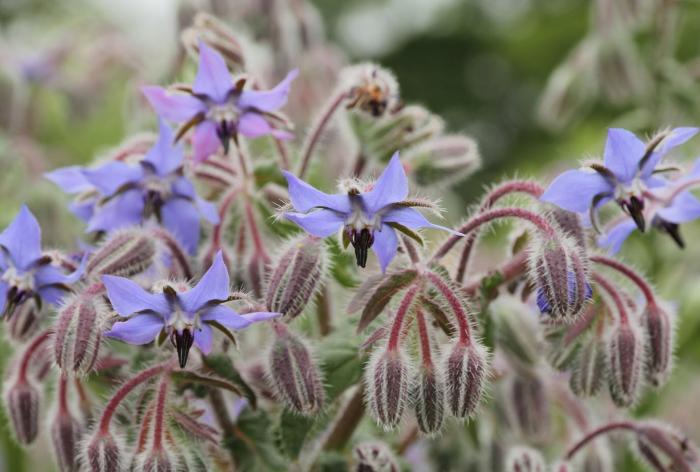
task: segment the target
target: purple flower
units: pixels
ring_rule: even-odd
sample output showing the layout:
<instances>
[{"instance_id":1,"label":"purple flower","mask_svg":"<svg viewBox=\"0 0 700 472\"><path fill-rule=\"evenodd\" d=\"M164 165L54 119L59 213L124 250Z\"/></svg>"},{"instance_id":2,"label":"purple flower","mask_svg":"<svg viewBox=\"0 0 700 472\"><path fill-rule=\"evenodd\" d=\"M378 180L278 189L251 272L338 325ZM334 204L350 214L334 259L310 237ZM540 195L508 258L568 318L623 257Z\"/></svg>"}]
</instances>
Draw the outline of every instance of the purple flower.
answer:
<instances>
[{"instance_id":1,"label":"purple flower","mask_svg":"<svg viewBox=\"0 0 700 472\"><path fill-rule=\"evenodd\" d=\"M700 159L698 159L688 175L672 182L667 186L650 191L649 203L646 207L644 213L645 218L650 221L652 226L666 233L682 248L685 245L680 233L680 224L700 218L700 201L687 189L692 186L697 186L700 181ZM608 248L612 254L619 252L623 243L636 228L635 221L629 217L625 217L611 227L609 231L599 237L597 242L599 246Z\"/></svg>"},{"instance_id":2,"label":"purple flower","mask_svg":"<svg viewBox=\"0 0 700 472\"><path fill-rule=\"evenodd\" d=\"M645 221L643 213L647 192L652 189L664 186L666 181L654 175L661 158L672 149L684 143L698 132L698 128L674 128L648 147L632 133L625 129L609 129L604 155L604 164L592 164L589 169L569 170L558 176L543 194L540 200L552 203L567 210L578 213L591 211L594 224L593 210L613 198L631 218L642 232L645 228Z\"/></svg>"},{"instance_id":3,"label":"purple flower","mask_svg":"<svg viewBox=\"0 0 700 472\"><path fill-rule=\"evenodd\" d=\"M20 211L13 221L0 235L0 316L32 297L36 297L38 302L43 300L53 304L58 302L68 289L68 285L73 283L79 279L83 272L83 264L71 274L66 274L58 267L51 264L52 258L42 255L41 242L41 229L35 217L26 206L22 206Z\"/></svg>"},{"instance_id":4,"label":"purple flower","mask_svg":"<svg viewBox=\"0 0 700 472\"><path fill-rule=\"evenodd\" d=\"M291 203L295 211L284 213L285 217L300 226L310 234L319 237L327 237L344 227L347 240L354 246L357 264L365 268L369 248L373 248L383 272L397 252L398 240L395 230L404 231L426 227L454 232L450 229L430 223L421 213L411 207L412 201L406 201L408 194L408 182L397 151L393 156L388 165L371 190L363 192L356 188L350 189L347 193L327 194L320 191L290 173L285 171Z\"/></svg>"},{"instance_id":5,"label":"purple flower","mask_svg":"<svg viewBox=\"0 0 700 472\"><path fill-rule=\"evenodd\" d=\"M290 133L275 128L270 118L276 121L285 121L274 113L286 103L291 83L297 75L297 70L290 71L283 81L269 91L243 90L244 80L234 82L222 56L200 40L199 47L199 68L194 83L188 93L171 93L162 87L152 86L143 87L142 91L152 106L161 117L174 122L183 123L183 130L195 125L193 140L195 162L200 162L216 151L220 142L227 153L230 139L239 133L246 137L253 138L270 134L280 139L286 139L291 137Z\"/></svg>"},{"instance_id":6,"label":"purple flower","mask_svg":"<svg viewBox=\"0 0 700 472\"><path fill-rule=\"evenodd\" d=\"M70 209L79 217L88 223L87 231L109 232L124 227L139 224L153 216L166 228L175 235L190 253L195 252L200 236L200 218L204 218L213 224L217 224L219 220L215 206L197 196L193 185L183 174L183 146L173 144L173 134L171 129L161 120L159 139L139 163L134 164L118 161L109 162L93 169L74 166L59 169L46 174L47 178L69 193L80 194Z\"/></svg>"},{"instance_id":7,"label":"purple flower","mask_svg":"<svg viewBox=\"0 0 700 472\"><path fill-rule=\"evenodd\" d=\"M278 313L262 312L250 313L242 315L223 304L229 300L230 291L228 270L219 251L211 266L194 288L177 291L171 285L166 285L161 293L150 293L129 279L115 276L106 275L102 277L113 309L121 316L129 320L116 322L105 335L132 344L141 345L151 342L162 333L170 337L177 350L181 367L185 366L189 351L193 342L205 356L211 351L213 342L212 327L240 330L256 322L278 317Z\"/></svg>"}]
</instances>

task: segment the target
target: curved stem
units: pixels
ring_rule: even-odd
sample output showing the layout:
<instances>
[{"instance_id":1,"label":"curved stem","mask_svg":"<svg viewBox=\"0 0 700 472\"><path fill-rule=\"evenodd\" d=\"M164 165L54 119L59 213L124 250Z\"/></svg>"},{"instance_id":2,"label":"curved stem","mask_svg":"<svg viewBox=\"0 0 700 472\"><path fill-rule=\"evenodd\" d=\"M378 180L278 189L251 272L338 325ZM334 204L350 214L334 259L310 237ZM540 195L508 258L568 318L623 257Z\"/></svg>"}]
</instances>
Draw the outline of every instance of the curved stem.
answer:
<instances>
[{"instance_id":1,"label":"curved stem","mask_svg":"<svg viewBox=\"0 0 700 472\"><path fill-rule=\"evenodd\" d=\"M241 173L244 178L248 178L250 175L249 164L249 160L246 153L243 149L243 147L239 141L240 140L234 140L236 147L237 154L239 162L239 165L241 169Z\"/></svg>"},{"instance_id":2,"label":"curved stem","mask_svg":"<svg viewBox=\"0 0 700 472\"><path fill-rule=\"evenodd\" d=\"M594 262L606 266L615 270L623 275L633 282L641 291L649 305L656 305L656 301L654 293L651 287L645 279L630 267L614 259L600 255L592 255L589 259Z\"/></svg>"},{"instance_id":3,"label":"curved stem","mask_svg":"<svg viewBox=\"0 0 700 472\"><path fill-rule=\"evenodd\" d=\"M421 350L421 359L425 368L432 369L433 365L431 348L430 343L430 339L423 311L417 307L416 314Z\"/></svg>"},{"instance_id":4,"label":"curved stem","mask_svg":"<svg viewBox=\"0 0 700 472\"><path fill-rule=\"evenodd\" d=\"M67 376L61 374L60 376L58 388L58 415L69 415L69 410L67 398L67 388L68 380Z\"/></svg>"},{"instance_id":5,"label":"curved stem","mask_svg":"<svg viewBox=\"0 0 700 472\"><path fill-rule=\"evenodd\" d=\"M308 166L314 149L320 137L322 132L326 127L337 110L342 103L347 97L347 92L343 91L337 94L328 104L318 121L308 135L308 137L303 146L302 157L298 173L298 178L303 179L308 169Z\"/></svg>"},{"instance_id":6,"label":"curved stem","mask_svg":"<svg viewBox=\"0 0 700 472\"><path fill-rule=\"evenodd\" d=\"M402 299L393 322L387 346L387 351L395 351L398 347L399 341L401 337L402 328L404 320L410 309L413 301L421 288L422 288L420 283L415 283L409 288Z\"/></svg>"},{"instance_id":7,"label":"curved stem","mask_svg":"<svg viewBox=\"0 0 700 472\"><path fill-rule=\"evenodd\" d=\"M427 276L430 281L443 296L454 313L459 329L459 340L461 344L468 345L471 341L471 336L468 318L463 305L452 289L448 286L440 276L432 272L427 272Z\"/></svg>"},{"instance_id":8,"label":"curved stem","mask_svg":"<svg viewBox=\"0 0 700 472\"><path fill-rule=\"evenodd\" d=\"M252 240L256 250L262 257L266 264L269 263L270 259L265 248L263 240L257 224L251 203L249 199L246 199L245 206L246 219L247 219Z\"/></svg>"},{"instance_id":9,"label":"curved stem","mask_svg":"<svg viewBox=\"0 0 700 472\"><path fill-rule=\"evenodd\" d=\"M456 231L466 236L480 226L500 218L518 218L527 221L536 227L548 238L556 238L556 230L541 216L531 211L519 208L499 208L486 211L476 215L469 220ZM445 241L432 257L431 262L436 262L447 254L461 238L459 235L453 235Z\"/></svg>"},{"instance_id":10,"label":"curved stem","mask_svg":"<svg viewBox=\"0 0 700 472\"><path fill-rule=\"evenodd\" d=\"M620 315L620 322L626 325L629 321L627 310L624 301L621 295L611 282L604 277L599 273L593 271L592 276L593 280L610 295Z\"/></svg>"},{"instance_id":11,"label":"curved stem","mask_svg":"<svg viewBox=\"0 0 700 472\"><path fill-rule=\"evenodd\" d=\"M565 455L565 460L571 460L575 454L591 441L597 437L615 430L623 429L635 432L637 431L637 427L633 422L627 421L622 421L618 422L612 422L595 429L587 434L570 448Z\"/></svg>"},{"instance_id":12,"label":"curved stem","mask_svg":"<svg viewBox=\"0 0 700 472\"><path fill-rule=\"evenodd\" d=\"M413 264L418 264L420 261L420 256L416 247L412 240L408 237L402 234L402 239L403 245L410 259Z\"/></svg>"},{"instance_id":13,"label":"curved stem","mask_svg":"<svg viewBox=\"0 0 700 472\"><path fill-rule=\"evenodd\" d=\"M33 356L45 342L49 340L52 333L52 330L46 330L37 336L26 348L21 358L18 376L18 383L26 382L27 378L27 373L30 361Z\"/></svg>"},{"instance_id":14,"label":"curved stem","mask_svg":"<svg viewBox=\"0 0 700 472\"><path fill-rule=\"evenodd\" d=\"M520 253L494 271L500 275L500 280L499 285L507 283L518 277L527 271L527 253ZM483 278L467 285L462 288L462 293L468 297L472 297L478 294L483 284Z\"/></svg>"},{"instance_id":15,"label":"curved stem","mask_svg":"<svg viewBox=\"0 0 700 472\"><path fill-rule=\"evenodd\" d=\"M290 170L291 166L286 145L282 140L278 139L274 139L276 150L277 148L280 166L282 170Z\"/></svg>"},{"instance_id":16,"label":"curved stem","mask_svg":"<svg viewBox=\"0 0 700 472\"><path fill-rule=\"evenodd\" d=\"M161 379L155 404L155 406L153 440L153 451L161 451L163 439L166 398L168 386L168 376L164 375Z\"/></svg>"},{"instance_id":17,"label":"curved stem","mask_svg":"<svg viewBox=\"0 0 700 472\"><path fill-rule=\"evenodd\" d=\"M334 422L332 428L326 438L323 445L323 450L338 450L342 449L351 437L364 416L364 383L360 382L357 386L355 391L339 413L337 418Z\"/></svg>"}]
</instances>

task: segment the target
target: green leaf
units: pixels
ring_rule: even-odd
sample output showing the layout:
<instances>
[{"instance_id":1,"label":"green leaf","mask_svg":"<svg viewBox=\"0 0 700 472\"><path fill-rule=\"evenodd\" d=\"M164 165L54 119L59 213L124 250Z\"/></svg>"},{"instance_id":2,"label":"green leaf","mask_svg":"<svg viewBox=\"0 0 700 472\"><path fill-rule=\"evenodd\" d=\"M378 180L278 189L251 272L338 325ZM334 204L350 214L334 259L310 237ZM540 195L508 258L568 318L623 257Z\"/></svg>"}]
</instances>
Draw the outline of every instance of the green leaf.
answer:
<instances>
[{"instance_id":1,"label":"green leaf","mask_svg":"<svg viewBox=\"0 0 700 472\"><path fill-rule=\"evenodd\" d=\"M361 380L363 371L362 366L363 361L358 350L359 342L352 336L336 331L319 344L316 351L321 363L321 369L323 373L328 405L348 388L356 384Z\"/></svg>"},{"instance_id":2,"label":"green leaf","mask_svg":"<svg viewBox=\"0 0 700 472\"><path fill-rule=\"evenodd\" d=\"M191 371L182 371L175 371L171 373L171 377L178 382L189 383L204 385L216 388L228 390L243 397L243 393L239 387L232 383L222 379L208 376L203 376Z\"/></svg>"},{"instance_id":3,"label":"green leaf","mask_svg":"<svg viewBox=\"0 0 700 472\"><path fill-rule=\"evenodd\" d=\"M395 222L389 222L388 225L404 234L417 242L422 246L424 245L423 240L419 234L413 231L409 228L405 226Z\"/></svg>"},{"instance_id":4,"label":"green leaf","mask_svg":"<svg viewBox=\"0 0 700 472\"><path fill-rule=\"evenodd\" d=\"M272 472L289 470L289 462L280 454L274 441L274 434L272 421L266 413L260 410L243 409L237 420L234 433L228 434L224 440L225 447L231 451L236 462L236 470L246 472L270 471Z\"/></svg>"},{"instance_id":5,"label":"green leaf","mask_svg":"<svg viewBox=\"0 0 700 472\"><path fill-rule=\"evenodd\" d=\"M315 419L299 415L285 409L280 416L278 431L280 446L283 452L289 457L293 459L297 459L305 442L315 423Z\"/></svg>"},{"instance_id":6,"label":"green leaf","mask_svg":"<svg viewBox=\"0 0 700 472\"><path fill-rule=\"evenodd\" d=\"M418 274L416 270L405 270L395 273L387 274L382 282L378 285L365 305L357 328L357 332L363 331L383 310L391 300L398 292L412 283L416 278Z\"/></svg>"},{"instance_id":7,"label":"green leaf","mask_svg":"<svg viewBox=\"0 0 700 472\"><path fill-rule=\"evenodd\" d=\"M224 354L211 354L203 358L204 364L214 372L230 382L240 389L242 396L246 398L253 409L257 408L257 399L255 393L251 388L242 378L238 372L230 358Z\"/></svg>"}]
</instances>

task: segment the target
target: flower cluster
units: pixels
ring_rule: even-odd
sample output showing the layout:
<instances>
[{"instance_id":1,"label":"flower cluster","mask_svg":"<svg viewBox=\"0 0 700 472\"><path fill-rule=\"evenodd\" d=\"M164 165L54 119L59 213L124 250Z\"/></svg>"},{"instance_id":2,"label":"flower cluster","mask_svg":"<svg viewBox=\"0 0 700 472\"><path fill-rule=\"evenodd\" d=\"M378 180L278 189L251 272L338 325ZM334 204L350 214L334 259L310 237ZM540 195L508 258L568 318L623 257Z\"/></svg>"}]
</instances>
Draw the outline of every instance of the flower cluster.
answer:
<instances>
[{"instance_id":1,"label":"flower cluster","mask_svg":"<svg viewBox=\"0 0 700 472\"><path fill-rule=\"evenodd\" d=\"M698 128L678 128L655 135L647 145L626 130L610 129L603 162L559 175L545 190L536 180L508 180L491 187L468 213L442 212L434 200L415 196L419 187L432 195L471 174L480 162L473 139L445 132L445 122L422 106L402 103L396 77L376 64L349 65L336 72L314 117L294 99L318 79L302 66L314 57L309 50L288 58L283 47L269 53L286 65L269 76L248 69L248 44L222 21L200 13L182 35L184 48L199 61L192 85L145 86L142 93L158 115L159 136L133 136L93 164L56 169L45 176L74 198L69 207L85 224L85 237L74 251L42 250L40 224L26 206L0 235L0 308L15 349L6 376L3 401L16 442L28 446L47 430L57 466L63 471L308 470L398 470L402 461L419 461L405 451L432 448L441 457L452 436L473 455L454 468L474 470L544 470L549 462L558 470L612 470L607 432L628 431L640 456L657 470L693 470L700 465L700 454L691 442L665 424L624 418L643 393L666 384L673 368L675 313L640 273L590 243L617 248L633 229L660 228L682 244L678 225L700 216L700 204L690 192L699 184L700 164L679 178L662 177L661 158L696 134ZM481 250L485 227L510 219L501 251ZM599 208L612 200L625 212L596 237ZM296 22L304 43L314 16L302 9L283 17ZM612 423L585 401L594 396L615 410ZM297 144L283 107L306 128L305 139ZM279 80L290 64L300 65L268 91L262 84ZM353 147L338 145L336 127L344 130ZM360 149L357 159L347 164L345 149ZM478 255L483 273L470 266ZM324 192L340 179L338 193ZM478 417L465 433L463 421ZM39 414L49 404L51 415Z\"/></svg>"}]
</instances>

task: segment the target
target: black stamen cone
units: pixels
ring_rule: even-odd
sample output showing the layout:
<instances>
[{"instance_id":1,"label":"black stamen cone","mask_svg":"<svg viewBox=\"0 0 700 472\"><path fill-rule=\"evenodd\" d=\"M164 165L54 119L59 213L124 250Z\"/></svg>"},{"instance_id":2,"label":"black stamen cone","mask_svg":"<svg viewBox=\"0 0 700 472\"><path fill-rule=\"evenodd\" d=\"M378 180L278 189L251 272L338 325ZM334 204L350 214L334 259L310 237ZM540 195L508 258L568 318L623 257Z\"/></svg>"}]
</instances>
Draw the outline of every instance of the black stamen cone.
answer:
<instances>
[{"instance_id":1,"label":"black stamen cone","mask_svg":"<svg viewBox=\"0 0 700 472\"><path fill-rule=\"evenodd\" d=\"M232 136L231 128L227 122L222 120L217 128L217 135L219 138L224 149L225 155L228 155L230 146L230 140Z\"/></svg>"},{"instance_id":2,"label":"black stamen cone","mask_svg":"<svg viewBox=\"0 0 700 472\"><path fill-rule=\"evenodd\" d=\"M685 243L680 232L680 225L676 223L672 223L664 220L662 220L659 225L661 229L667 233L681 249L685 248Z\"/></svg>"},{"instance_id":3,"label":"black stamen cone","mask_svg":"<svg viewBox=\"0 0 700 472\"><path fill-rule=\"evenodd\" d=\"M194 337L189 329L185 329L180 333L174 332L171 339L174 339L174 344L176 348L180 367L183 368L185 367L187 362L189 351L193 343Z\"/></svg>"},{"instance_id":4,"label":"black stamen cone","mask_svg":"<svg viewBox=\"0 0 700 472\"><path fill-rule=\"evenodd\" d=\"M368 249L372 246L374 239L372 232L368 228L363 228L359 233L353 229L351 236L351 242L355 250L357 265L365 269L368 256Z\"/></svg>"},{"instance_id":5,"label":"black stamen cone","mask_svg":"<svg viewBox=\"0 0 700 472\"><path fill-rule=\"evenodd\" d=\"M641 232L645 232L645 221L643 213L644 206L644 202L636 197L632 196L629 202L625 202L623 205L624 208L632 218Z\"/></svg>"}]
</instances>

